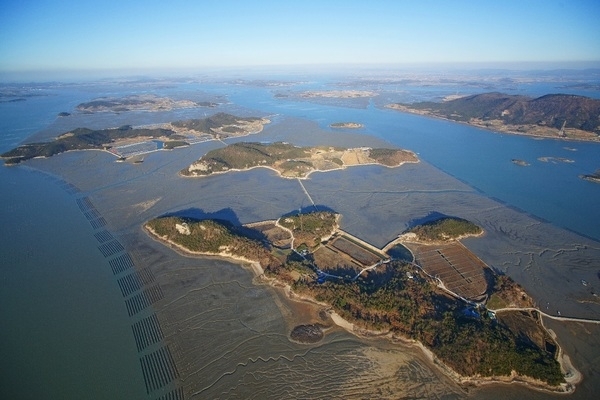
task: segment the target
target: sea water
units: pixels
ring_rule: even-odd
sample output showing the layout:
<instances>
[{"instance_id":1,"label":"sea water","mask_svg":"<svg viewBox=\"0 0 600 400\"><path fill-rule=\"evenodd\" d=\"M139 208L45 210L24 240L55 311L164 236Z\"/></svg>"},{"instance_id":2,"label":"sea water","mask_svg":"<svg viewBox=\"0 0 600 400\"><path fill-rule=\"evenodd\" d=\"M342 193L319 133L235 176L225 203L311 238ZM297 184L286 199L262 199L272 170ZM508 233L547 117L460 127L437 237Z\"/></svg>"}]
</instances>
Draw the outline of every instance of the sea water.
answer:
<instances>
[{"instance_id":1,"label":"sea water","mask_svg":"<svg viewBox=\"0 0 600 400\"><path fill-rule=\"evenodd\" d=\"M3 331L2 345L6 347L1 390L10 397L51 398L144 398L145 392L138 359L122 297L106 262L100 255L90 226L77 208L75 195L67 190L60 178L37 173L22 166L0 169L1 203L4 223L1 230L2 287L0 293L2 318L10 328ZM263 88L220 85L207 86L194 84L165 90L170 93L204 91L230 97L231 107L247 114L284 114L315 121L324 130L333 122L350 121L363 123L366 127L358 132L379 137L397 146L415 151L425 160L484 193L538 217L596 239L600 238L599 226L600 215L596 207L600 186L577 178L578 173L592 173L598 166L600 148L598 144L536 139L494 133L450 122L420 117L371 106L364 108L274 98L273 91ZM0 150L6 151L40 130L49 126L55 131L71 122L55 117L60 111L71 111L78 103L105 94L116 96L129 94L132 89L112 88L81 90L58 88L47 89L44 96L30 97L26 101L0 104ZM87 121L108 127L122 125L128 116L105 115L85 117ZM133 124L150 118L154 123L170 116L138 113ZM571 159L572 163L538 161L539 157L561 157ZM514 157L531 163L529 167L521 167L510 162ZM177 114L184 118L201 117L188 111Z\"/></svg>"},{"instance_id":2,"label":"sea water","mask_svg":"<svg viewBox=\"0 0 600 400\"><path fill-rule=\"evenodd\" d=\"M277 99L263 90L253 89L240 90L232 96L233 103L255 108L264 112L292 115L316 121L326 130L334 122L352 121L365 125L361 132L384 139L397 146L416 152L421 158L485 194L551 223L600 241L600 208L596 207L600 194L600 185L581 179L579 175L590 174L600 168L600 143L596 143L537 138L497 133L457 123L403 113L394 110L377 108L372 105L365 109L350 109L343 107ZM514 164L513 159L523 160L530 165L525 167Z\"/></svg>"},{"instance_id":3,"label":"sea water","mask_svg":"<svg viewBox=\"0 0 600 400\"><path fill-rule=\"evenodd\" d=\"M2 216L0 227L0 335L1 360L0 397L9 399L140 399L146 395L129 319L120 292L106 260L99 251L92 228L77 206L74 188L60 178L20 166L16 167L0 167L0 208ZM36 96L22 102L0 104L0 151L9 150L30 135L55 120L57 113L74 106L79 99L90 94L49 91L43 96Z\"/></svg>"}]
</instances>

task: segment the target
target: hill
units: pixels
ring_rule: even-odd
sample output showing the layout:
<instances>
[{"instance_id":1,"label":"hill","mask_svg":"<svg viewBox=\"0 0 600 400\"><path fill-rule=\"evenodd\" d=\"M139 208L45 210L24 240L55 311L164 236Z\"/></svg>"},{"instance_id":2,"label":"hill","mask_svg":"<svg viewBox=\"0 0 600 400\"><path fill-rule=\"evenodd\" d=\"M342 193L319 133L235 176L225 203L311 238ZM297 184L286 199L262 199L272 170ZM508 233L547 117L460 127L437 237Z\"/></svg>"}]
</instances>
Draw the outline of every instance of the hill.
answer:
<instances>
[{"instance_id":1,"label":"hill","mask_svg":"<svg viewBox=\"0 0 600 400\"><path fill-rule=\"evenodd\" d=\"M17 164L22 161L37 157L48 157L68 151L73 150L85 150L111 148L110 144L118 140L128 139L141 137L150 138L167 138L175 134L172 130L157 128L132 128L129 126L124 126L119 128L96 130L85 128L77 128L71 131L61 135L53 141L25 144L0 155L1 157L6 159L5 165Z\"/></svg>"},{"instance_id":2,"label":"hill","mask_svg":"<svg viewBox=\"0 0 600 400\"><path fill-rule=\"evenodd\" d=\"M493 92L463 97L443 102L423 102L411 104L392 104L387 107L400 110L439 117L460 122L465 122L489 129L540 136L548 136L590 140L599 140L600 130L600 100L575 95L561 94L550 94L538 98L516 95L511 95Z\"/></svg>"},{"instance_id":3,"label":"hill","mask_svg":"<svg viewBox=\"0 0 600 400\"><path fill-rule=\"evenodd\" d=\"M463 376L478 377L515 377L552 390L561 390L559 385L564 381L559 364L556 360L558 345L539 321L539 316L518 311L504 313L502 318L490 318L484 307L474 308L440 290L434 280L412 265L396 260L389 261L352 279L344 279L331 275L327 279L314 263L315 254L330 240L332 231L337 229L337 215L331 212L314 212L280 217L270 228L289 232L299 247L286 249L276 249L264 231L248 226L234 226L228 222L215 220L199 220L176 217L161 217L148 221L144 226L151 236L185 252L200 255L219 255L260 264L267 280L276 286L288 285L293 292L328 305L335 312L356 326L358 333L363 329L379 331L418 341L431 350L439 360ZM293 330L291 336L295 340L314 342L324 337L318 325L300 325ZM497 304L507 304L505 291L517 292L509 277L498 277L493 286Z\"/></svg>"},{"instance_id":4,"label":"hill","mask_svg":"<svg viewBox=\"0 0 600 400\"><path fill-rule=\"evenodd\" d=\"M242 136L258 132L262 129L263 125L271 121L265 118L249 117L244 118L224 113L218 113L203 119L196 119L173 122L156 127L133 127L126 125L116 128L94 130L86 128L78 128L60 135L54 141L25 144L0 155L0 157L6 159L5 165L11 165L36 157L48 157L71 150L111 149L125 143L132 144L139 138L139 142L150 139L159 139L164 144L164 148L172 148L186 144L189 138L217 139Z\"/></svg>"},{"instance_id":5,"label":"hill","mask_svg":"<svg viewBox=\"0 0 600 400\"><path fill-rule=\"evenodd\" d=\"M464 237L473 235L476 236L482 234L483 230L475 224L469 221L460 218L452 217L445 217L416 226L408 230L407 232L415 234L417 240L425 242L438 241L447 241L456 240Z\"/></svg>"},{"instance_id":6,"label":"hill","mask_svg":"<svg viewBox=\"0 0 600 400\"><path fill-rule=\"evenodd\" d=\"M216 149L209 152L180 173L185 176L203 176L233 170L243 170L258 167L266 167L274 169L283 177L302 178L307 176L314 171L325 171L339 169L354 165L369 164L379 164L391 167L399 166L406 162L418 162L416 155L409 151L397 149L380 149L362 148L346 149L327 146L313 147L298 147L288 143L278 142L269 144L246 142L239 142L220 149Z\"/></svg>"}]
</instances>

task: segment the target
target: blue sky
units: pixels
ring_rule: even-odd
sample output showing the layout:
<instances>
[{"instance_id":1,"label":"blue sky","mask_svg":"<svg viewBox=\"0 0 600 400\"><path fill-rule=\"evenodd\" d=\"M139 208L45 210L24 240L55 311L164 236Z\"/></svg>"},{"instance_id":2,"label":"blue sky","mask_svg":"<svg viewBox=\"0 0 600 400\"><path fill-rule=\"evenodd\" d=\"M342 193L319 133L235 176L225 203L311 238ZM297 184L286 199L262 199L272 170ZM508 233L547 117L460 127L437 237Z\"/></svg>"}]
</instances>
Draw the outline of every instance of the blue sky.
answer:
<instances>
[{"instance_id":1,"label":"blue sky","mask_svg":"<svg viewBox=\"0 0 600 400\"><path fill-rule=\"evenodd\" d=\"M203 67L318 64L363 64L490 63L588 61L600 61L600 1L566 0L426 1L326 1L250 1L214 0L193 1L171 0L167 1L3 0L0 4L0 72L13 71L110 69L195 68Z\"/></svg>"}]
</instances>

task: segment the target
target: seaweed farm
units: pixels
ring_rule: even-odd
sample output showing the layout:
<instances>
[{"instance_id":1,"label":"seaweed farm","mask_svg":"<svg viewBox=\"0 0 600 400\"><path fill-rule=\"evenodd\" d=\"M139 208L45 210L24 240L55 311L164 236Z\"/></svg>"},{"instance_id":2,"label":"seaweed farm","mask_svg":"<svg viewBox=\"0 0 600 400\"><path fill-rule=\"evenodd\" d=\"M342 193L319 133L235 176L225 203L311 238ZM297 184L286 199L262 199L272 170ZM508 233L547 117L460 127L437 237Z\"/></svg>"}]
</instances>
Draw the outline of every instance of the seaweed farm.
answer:
<instances>
[{"instance_id":1,"label":"seaweed farm","mask_svg":"<svg viewBox=\"0 0 600 400\"><path fill-rule=\"evenodd\" d=\"M442 244L418 244L412 243L406 244L415 256L415 262L427 273L431 276L440 279L448 290L466 299L476 301L481 300L485 295L487 287L487 283L485 277L485 269L487 265L459 242L455 242Z\"/></svg>"},{"instance_id":2,"label":"seaweed farm","mask_svg":"<svg viewBox=\"0 0 600 400\"><path fill-rule=\"evenodd\" d=\"M336 235L323 246L316 250L313 254L316 266L321 270L328 273L340 272L341 269L353 277L361 272L362 270L380 265L383 261L389 258L378 249L352 236L345 232L340 231L340 233Z\"/></svg>"}]
</instances>

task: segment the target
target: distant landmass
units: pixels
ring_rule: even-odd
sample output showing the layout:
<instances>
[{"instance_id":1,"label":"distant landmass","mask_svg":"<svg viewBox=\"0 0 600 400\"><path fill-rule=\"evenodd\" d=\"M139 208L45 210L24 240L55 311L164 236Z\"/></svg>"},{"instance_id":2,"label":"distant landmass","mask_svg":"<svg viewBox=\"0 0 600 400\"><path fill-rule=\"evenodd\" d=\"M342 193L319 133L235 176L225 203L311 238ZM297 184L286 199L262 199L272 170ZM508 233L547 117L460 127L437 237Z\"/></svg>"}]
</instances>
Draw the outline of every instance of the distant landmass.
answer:
<instances>
[{"instance_id":1,"label":"distant landmass","mask_svg":"<svg viewBox=\"0 0 600 400\"><path fill-rule=\"evenodd\" d=\"M160 97L153 95L133 95L120 98L112 98L108 97L96 99L92 101L79 104L76 110L87 113L104 112L117 112L140 111L167 111L180 108L207 107L215 107L219 104L208 102L196 102L189 100L176 100L166 97Z\"/></svg>"},{"instance_id":2,"label":"distant landmass","mask_svg":"<svg viewBox=\"0 0 600 400\"><path fill-rule=\"evenodd\" d=\"M491 130L536 136L596 141L600 140L600 100L575 95L561 94L550 94L538 98L516 95L511 95L494 92L455 98L442 102L423 102L411 104L391 104L386 107L403 111L438 117L455 121L467 123Z\"/></svg>"},{"instance_id":3,"label":"distant landmass","mask_svg":"<svg viewBox=\"0 0 600 400\"><path fill-rule=\"evenodd\" d=\"M203 176L237 170L244 170L257 167L263 167L275 170L283 177L294 178L304 178L314 171L326 171L344 168L348 166L370 164L379 164L391 167L399 166L407 162L419 162L418 158L413 152L397 149L384 149L360 148L346 149L328 146L310 147L298 147L288 143L278 142L269 144L241 142L230 145L224 148L212 150L188 167L180 172L183 176Z\"/></svg>"},{"instance_id":4,"label":"distant landmass","mask_svg":"<svg viewBox=\"0 0 600 400\"><path fill-rule=\"evenodd\" d=\"M324 90L322 91L308 91L300 93L300 97L305 98L346 98L344 99L353 98L365 98L374 97L379 94L373 91L357 90Z\"/></svg>"}]
</instances>

